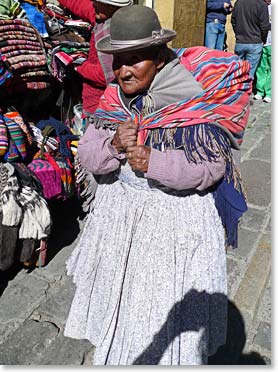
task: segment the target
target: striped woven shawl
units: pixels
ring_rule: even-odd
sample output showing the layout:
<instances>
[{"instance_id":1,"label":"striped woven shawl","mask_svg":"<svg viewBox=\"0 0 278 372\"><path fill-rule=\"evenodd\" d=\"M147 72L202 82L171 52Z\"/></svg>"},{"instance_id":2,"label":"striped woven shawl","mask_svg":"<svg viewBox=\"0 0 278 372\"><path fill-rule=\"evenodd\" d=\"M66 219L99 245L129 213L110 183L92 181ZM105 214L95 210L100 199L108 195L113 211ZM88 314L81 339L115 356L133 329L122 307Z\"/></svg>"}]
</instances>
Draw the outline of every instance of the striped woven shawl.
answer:
<instances>
[{"instance_id":1,"label":"striped woven shawl","mask_svg":"<svg viewBox=\"0 0 278 372\"><path fill-rule=\"evenodd\" d=\"M173 128L190 126L198 124L212 123L216 123L230 132L239 145L241 144L245 127L247 123L249 114L249 99L252 88L251 79L248 73L250 68L248 62L242 60L237 56L232 53L224 52L203 47L186 48L177 49L176 52L180 59L180 61L193 75L197 81L201 83L203 87L203 91L199 94L176 103L167 106L144 117L128 112L121 102L119 92L119 86L115 84L111 84L105 91L102 97L98 108L95 113L95 118L120 123L124 121L131 115L138 125L139 132L138 141L141 144L145 142L148 130L158 128Z\"/></svg>"}]
</instances>

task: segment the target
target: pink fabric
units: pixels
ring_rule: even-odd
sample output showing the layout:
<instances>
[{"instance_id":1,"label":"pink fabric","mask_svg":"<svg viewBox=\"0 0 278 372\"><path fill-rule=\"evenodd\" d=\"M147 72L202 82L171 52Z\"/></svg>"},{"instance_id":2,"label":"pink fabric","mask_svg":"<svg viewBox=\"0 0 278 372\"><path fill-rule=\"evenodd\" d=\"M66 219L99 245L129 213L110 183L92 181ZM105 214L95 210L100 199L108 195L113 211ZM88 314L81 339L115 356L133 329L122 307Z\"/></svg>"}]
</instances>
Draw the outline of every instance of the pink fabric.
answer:
<instances>
[{"instance_id":1,"label":"pink fabric","mask_svg":"<svg viewBox=\"0 0 278 372\"><path fill-rule=\"evenodd\" d=\"M34 172L37 177L40 181L42 185L43 189L43 194L46 199L56 198L62 194L62 186L60 174L56 171L48 161L41 159L34 159L28 166L29 169Z\"/></svg>"},{"instance_id":2,"label":"pink fabric","mask_svg":"<svg viewBox=\"0 0 278 372\"><path fill-rule=\"evenodd\" d=\"M151 152L148 171L145 175L146 178L154 179L164 185L178 190L187 189L196 189L200 191L205 190L223 177L225 170L225 163L223 158L219 157L216 162L203 161L197 164L188 163L188 162L182 150L168 150L165 152L161 152L152 148ZM101 128L97 129L91 124L79 142L78 150L78 154L81 162L84 167L96 174L107 174L119 168L121 159L125 159L125 154L118 154L116 149L111 145L112 137L107 131Z\"/></svg>"}]
</instances>

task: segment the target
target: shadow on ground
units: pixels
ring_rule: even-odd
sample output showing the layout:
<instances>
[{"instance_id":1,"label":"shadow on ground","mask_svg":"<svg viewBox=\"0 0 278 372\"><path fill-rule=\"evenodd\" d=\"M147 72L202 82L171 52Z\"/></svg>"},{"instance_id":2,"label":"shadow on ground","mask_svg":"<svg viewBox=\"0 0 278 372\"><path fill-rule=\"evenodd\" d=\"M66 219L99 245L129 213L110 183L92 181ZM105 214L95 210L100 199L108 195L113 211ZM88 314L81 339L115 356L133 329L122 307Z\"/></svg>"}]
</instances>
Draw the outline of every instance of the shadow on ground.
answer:
<instances>
[{"instance_id":1,"label":"shadow on ground","mask_svg":"<svg viewBox=\"0 0 278 372\"><path fill-rule=\"evenodd\" d=\"M9 281L13 280L16 276L23 268L23 264L19 262L16 262L16 263L12 265L12 267L7 270L3 271L0 271L0 298L8 285Z\"/></svg>"},{"instance_id":2,"label":"shadow on ground","mask_svg":"<svg viewBox=\"0 0 278 372\"><path fill-rule=\"evenodd\" d=\"M228 318L227 339L226 344L220 347L215 355L211 356L208 363L210 365L265 365L266 363L262 356L256 352L247 353L243 353L246 341L246 335L244 321L242 316L239 310L233 302L229 301L228 304Z\"/></svg>"},{"instance_id":3,"label":"shadow on ground","mask_svg":"<svg viewBox=\"0 0 278 372\"><path fill-rule=\"evenodd\" d=\"M208 323L205 309L209 302L211 311L209 326L215 329L218 325L217 318L221 317L223 306L228 303L228 320L227 339L226 344L219 348L216 354L210 357L208 361L205 355L202 358L202 363L212 365L265 365L266 363L261 355L257 353L244 354L243 351L246 341L246 335L244 321L239 309L225 296L219 293L209 294L204 291L200 292L195 290L191 290L184 296L183 300L175 304L169 313L166 321L163 325L159 332L156 333L152 341L149 345L133 363L135 365L158 365L160 362L166 350L176 337L185 332L190 331L199 331L202 327L204 331L203 337L209 334Z\"/></svg>"},{"instance_id":4,"label":"shadow on ground","mask_svg":"<svg viewBox=\"0 0 278 372\"><path fill-rule=\"evenodd\" d=\"M61 249L72 244L76 239L80 231L80 227L79 220L81 220L85 217L84 213L82 209L82 202L76 197L71 198L65 201L54 200L52 204L50 201L49 206L53 223L51 233L48 242L47 256L45 266L49 263Z\"/></svg>"}]
</instances>

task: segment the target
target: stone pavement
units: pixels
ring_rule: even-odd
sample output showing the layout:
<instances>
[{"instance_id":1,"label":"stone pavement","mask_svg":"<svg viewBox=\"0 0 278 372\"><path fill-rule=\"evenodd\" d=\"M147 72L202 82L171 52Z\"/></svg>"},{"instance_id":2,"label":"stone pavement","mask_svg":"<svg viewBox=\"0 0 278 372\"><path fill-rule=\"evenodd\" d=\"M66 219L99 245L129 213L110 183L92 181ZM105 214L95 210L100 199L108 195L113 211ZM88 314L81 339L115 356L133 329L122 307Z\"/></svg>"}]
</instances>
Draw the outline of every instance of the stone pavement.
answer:
<instances>
[{"instance_id":1,"label":"stone pavement","mask_svg":"<svg viewBox=\"0 0 278 372\"><path fill-rule=\"evenodd\" d=\"M240 365L247 364L271 364L271 229L270 225L271 213L271 105L254 100L242 148L242 161L241 170L248 197L249 209L242 220L239 233L239 248L235 250L228 250L229 308L229 318L227 343L210 360L210 364ZM55 213L54 230L51 237L48 263L45 267L28 270L18 266L8 272L0 274L0 365L91 365L93 349L89 342L70 339L63 336L63 331L67 314L74 291L74 286L65 274L65 262L76 244L84 223L79 217L80 213L74 201L58 207Z\"/></svg>"}]
</instances>

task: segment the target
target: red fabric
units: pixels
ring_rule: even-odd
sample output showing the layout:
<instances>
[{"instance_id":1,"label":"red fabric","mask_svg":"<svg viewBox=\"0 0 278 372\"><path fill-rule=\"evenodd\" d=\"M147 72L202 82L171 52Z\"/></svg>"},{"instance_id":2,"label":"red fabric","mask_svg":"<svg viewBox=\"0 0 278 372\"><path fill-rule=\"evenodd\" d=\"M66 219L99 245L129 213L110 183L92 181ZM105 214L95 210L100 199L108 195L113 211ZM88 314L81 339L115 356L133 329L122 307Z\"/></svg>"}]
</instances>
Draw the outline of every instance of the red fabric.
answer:
<instances>
[{"instance_id":1,"label":"red fabric","mask_svg":"<svg viewBox=\"0 0 278 372\"><path fill-rule=\"evenodd\" d=\"M76 70L84 79L83 84L82 98L83 102L83 110L92 113L96 110L100 98L103 93L106 86L106 82L104 74L100 63L98 57L97 52L95 46L94 33L92 33L88 58L82 65L77 67ZM66 8L75 15L79 17L83 20L89 22L93 25L95 24L95 10L93 6L93 2L90 0L59 0L60 4Z\"/></svg>"}]
</instances>

